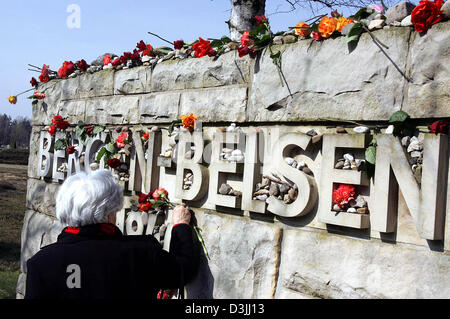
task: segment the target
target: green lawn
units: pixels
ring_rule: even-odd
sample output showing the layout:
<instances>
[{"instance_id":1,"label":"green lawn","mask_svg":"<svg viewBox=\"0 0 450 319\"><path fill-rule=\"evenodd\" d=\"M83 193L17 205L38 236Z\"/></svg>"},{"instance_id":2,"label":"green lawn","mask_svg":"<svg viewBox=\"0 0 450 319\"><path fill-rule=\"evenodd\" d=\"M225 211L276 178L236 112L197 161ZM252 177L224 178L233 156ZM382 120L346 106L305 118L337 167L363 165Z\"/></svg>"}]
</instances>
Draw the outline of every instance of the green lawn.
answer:
<instances>
[{"instance_id":1,"label":"green lawn","mask_svg":"<svg viewBox=\"0 0 450 319\"><path fill-rule=\"evenodd\" d=\"M16 287L19 274L20 264L20 240L21 232L25 210L27 170L26 166L14 165L0 164L0 299L11 298L16 298Z\"/></svg>"}]
</instances>

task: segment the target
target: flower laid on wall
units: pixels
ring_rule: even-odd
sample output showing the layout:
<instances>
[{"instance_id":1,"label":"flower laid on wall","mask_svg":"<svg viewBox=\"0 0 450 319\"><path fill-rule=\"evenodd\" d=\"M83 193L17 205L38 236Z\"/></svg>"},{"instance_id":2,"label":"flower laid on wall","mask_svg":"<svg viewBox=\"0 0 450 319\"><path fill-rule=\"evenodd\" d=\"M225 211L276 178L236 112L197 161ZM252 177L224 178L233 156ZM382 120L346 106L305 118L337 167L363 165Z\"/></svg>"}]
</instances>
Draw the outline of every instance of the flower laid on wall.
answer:
<instances>
[{"instance_id":1,"label":"flower laid on wall","mask_svg":"<svg viewBox=\"0 0 450 319\"><path fill-rule=\"evenodd\" d=\"M355 189L353 185L345 184L339 184L337 188L333 190L332 196L333 200L333 203L337 205L341 208L345 208L349 203L349 202L355 198Z\"/></svg>"},{"instance_id":2,"label":"flower laid on wall","mask_svg":"<svg viewBox=\"0 0 450 319\"><path fill-rule=\"evenodd\" d=\"M416 32L423 33L427 32L428 29L434 24L442 20L443 16L443 12L442 12L441 8L444 2L443 0L437 0L433 1L423 0L425 1L420 1L419 5L414 8L411 14L411 21L414 26Z\"/></svg>"}]
</instances>

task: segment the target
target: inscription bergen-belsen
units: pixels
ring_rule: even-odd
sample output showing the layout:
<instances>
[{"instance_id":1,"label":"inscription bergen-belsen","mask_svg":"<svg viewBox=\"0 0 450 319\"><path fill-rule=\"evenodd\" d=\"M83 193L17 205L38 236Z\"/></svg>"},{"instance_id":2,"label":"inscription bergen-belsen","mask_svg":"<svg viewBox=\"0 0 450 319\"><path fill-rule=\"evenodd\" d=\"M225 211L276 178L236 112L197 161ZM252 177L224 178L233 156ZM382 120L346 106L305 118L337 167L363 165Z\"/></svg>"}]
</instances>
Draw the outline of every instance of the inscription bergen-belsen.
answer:
<instances>
[{"instance_id":1,"label":"inscription bergen-belsen","mask_svg":"<svg viewBox=\"0 0 450 319\"><path fill-rule=\"evenodd\" d=\"M416 181L399 138L389 134L323 134L319 154L312 158L311 151L317 144L312 143L312 137L298 131L299 127L239 128L232 132L211 127L204 128L199 124L193 132L181 130L176 132L176 138L169 136L167 130L157 130L150 132L148 147L144 147L137 131L132 130L133 150L127 160L130 176L128 182L123 183L126 191L145 193L156 186L172 188L172 202L189 201L191 207L227 207L253 213L264 214L269 213L288 218L308 215L317 206L318 221L323 223L387 233L395 232L397 215L396 199L394 195L400 189L413 219L418 233L424 239L440 241L443 237L443 226L445 211L445 192L439 190L439 185L445 184L448 135L423 134L423 159L421 185ZM89 172L99 149L107 142L107 130L92 137L85 146L77 142L73 133L72 142L78 151L66 158L64 151L53 151L53 137L46 131L40 131L37 176L58 182L75 173L84 170ZM342 150L363 151L374 135L378 141L374 179L369 179L363 170L347 169L337 169L335 165ZM333 192L335 184L349 184L363 191L368 210L363 213L343 212L337 213L333 209ZM256 187L266 180L277 182L280 187L284 185L293 189L287 197L276 195L279 189L263 189L255 191ZM234 182L243 185L239 191L234 189L227 183L230 175ZM164 151L171 140L174 146L173 152L164 158ZM300 156L304 159L303 170L300 163L292 164L294 156ZM63 163L67 163L67 172L56 170ZM79 156L83 151L84 163L80 165ZM104 168L104 162L100 161L99 166ZM119 222L118 226L123 229L124 224ZM269 172L277 172L270 176ZM113 128L111 134L114 139Z\"/></svg>"}]
</instances>

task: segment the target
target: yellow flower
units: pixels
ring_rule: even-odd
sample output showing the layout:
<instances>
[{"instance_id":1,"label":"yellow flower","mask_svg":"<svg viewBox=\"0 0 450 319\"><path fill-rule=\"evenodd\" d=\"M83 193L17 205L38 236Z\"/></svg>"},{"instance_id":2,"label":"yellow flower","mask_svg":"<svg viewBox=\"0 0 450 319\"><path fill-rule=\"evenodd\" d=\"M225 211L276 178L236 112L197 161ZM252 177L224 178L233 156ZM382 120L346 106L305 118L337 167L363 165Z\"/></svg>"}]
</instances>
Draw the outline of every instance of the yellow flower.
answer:
<instances>
[{"instance_id":1,"label":"yellow flower","mask_svg":"<svg viewBox=\"0 0 450 319\"><path fill-rule=\"evenodd\" d=\"M186 116L187 115L182 115L181 118L183 127L188 130L191 131L194 129L195 125L195 121L198 118L191 113L190 115Z\"/></svg>"},{"instance_id":2,"label":"yellow flower","mask_svg":"<svg viewBox=\"0 0 450 319\"><path fill-rule=\"evenodd\" d=\"M301 37L305 38L308 37L311 31L309 28L310 26L303 21L302 21L297 24L295 29L295 33Z\"/></svg>"},{"instance_id":3,"label":"yellow flower","mask_svg":"<svg viewBox=\"0 0 450 319\"><path fill-rule=\"evenodd\" d=\"M350 24L354 22L352 19L343 17L339 17L337 23L337 29L340 33L341 32L344 25Z\"/></svg>"},{"instance_id":4,"label":"yellow flower","mask_svg":"<svg viewBox=\"0 0 450 319\"><path fill-rule=\"evenodd\" d=\"M14 104L16 104L17 100L17 97L13 95L9 96L8 99L9 103Z\"/></svg>"},{"instance_id":5,"label":"yellow flower","mask_svg":"<svg viewBox=\"0 0 450 319\"><path fill-rule=\"evenodd\" d=\"M323 19L319 22L318 29L319 32L323 38L327 38L331 36L334 31L336 31L338 19L334 17L330 17L326 16L322 18Z\"/></svg>"}]
</instances>

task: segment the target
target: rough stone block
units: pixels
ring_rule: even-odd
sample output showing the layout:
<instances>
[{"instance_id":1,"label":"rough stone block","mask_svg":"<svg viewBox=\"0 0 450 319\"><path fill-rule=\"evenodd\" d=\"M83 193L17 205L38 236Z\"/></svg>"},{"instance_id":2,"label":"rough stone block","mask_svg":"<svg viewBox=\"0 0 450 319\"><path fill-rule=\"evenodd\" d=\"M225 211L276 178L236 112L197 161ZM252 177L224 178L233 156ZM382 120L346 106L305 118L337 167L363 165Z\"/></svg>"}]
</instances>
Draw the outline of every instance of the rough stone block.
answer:
<instances>
[{"instance_id":1,"label":"rough stone block","mask_svg":"<svg viewBox=\"0 0 450 319\"><path fill-rule=\"evenodd\" d=\"M150 92L151 74L151 67L140 66L128 69L119 70L114 73L114 94L122 94L145 93Z\"/></svg>"},{"instance_id":2,"label":"rough stone block","mask_svg":"<svg viewBox=\"0 0 450 319\"><path fill-rule=\"evenodd\" d=\"M85 122L92 124L113 124L138 123L139 119L139 102L140 96L136 95L131 95L129 96L112 96L95 98L86 100L86 105Z\"/></svg>"},{"instance_id":3,"label":"rough stone block","mask_svg":"<svg viewBox=\"0 0 450 319\"><path fill-rule=\"evenodd\" d=\"M272 298L274 294L279 262L279 252L282 230L271 225L229 216L220 216L206 213L196 215L202 232L210 258L208 269L202 269L199 279L210 273L213 278L213 294L214 298L248 299L253 298ZM196 286L198 291L209 289L203 285L209 283L199 281L191 283L191 290Z\"/></svg>"},{"instance_id":4,"label":"rough stone block","mask_svg":"<svg viewBox=\"0 0 450 319\"><path fill-rule=\"evenodd\" d=\"M177 118L178 118L178 110L180 101L180 97L181 93L177 92L172 92L164 93L154 93L143 95L140 101L139 106L139 119L142 123L155 122L169 122Z\"/></svg>"},{"instance_id":5,"label":"rough stone block","mask_svg":"<svg viewBox=\"0 0 450 319\"><path fill-rule=\"evenodd\" d=\"M450 293L450 278L449 274L450 256L422 249L398 245L394 245L374 240L369 241L360 239L333 235L322 232L290 230L285 230L283 234L283 240L276 298L289 296L291 291L313 298L331 298L335 299L346 298L446 298ZM309 247L303 250L299 254L299 247Z\"/></svg>"},{"instance_id":6,"label":"rough stone block","mask_svg":"<svg viewBox=\"0 0 450 319\"><path fill-rule=\"evenodd\" d=\"M113 95L114 91L114 72L113 68L108 70L102 70L93 74L87 73L82 74L73 79L79 79L78 88L79 96L80 98L93 97Z\"/></svg>"},{"instance_id":7,"label":"rough stone block","mask_svg":"<svg viewBox=\"0 0 450 319\"><path fill-rule=\"evenodd\" d=\"M404 79L382 52L376 46L368 34L364 33L361 37L356 48L350 53L344 36L321 42L306 40L291 44L273 48L274 51L282 50L282 73L284 81L282 86L277 68L273 63L268 51L264 52L255 71L249 97L248 120L263 121L281 121L316 120L325 118L346 119L350 117L355 120L388 120L391 114L400 108ZM403 70L406 62L410 30L406 28L375 31L376 36L390 48L388 54Z\"/></svg>"},{"instance_id":8,"label":"rough stone block","mask_svg":"<svg viewBox=\"0 0 450 319\"><path fill-rule=\"evenodd\" d=\"M31 210L33 210L46 215L55 216L55 200L59 184L45 182L47 181L31 178L29 178L27 184L27 196L26 207Z\"/></svg>"},{"instance_id":9,"label":"rough stone block","mask_svg":"<svg viewBox=\"0 0 450 319\"><path fill-rule=\"evenodd\" d=\"M450 50L448 44L450 41L450 22L434 24L425 35L421 36L414 32L412 38L411 44L408 56L408 69L412 82L408 84L403 109L406 112L413 118L429 117L448 117L450 113L450 96L448 93L450 90Z\"/></svg>"},{"instance_id":10,"label":"rough stone block","mask_svg":"<svg viewBox=\"0 0 450 319\"><path fill-rule=\"evenodd\" d=\"M247 88L243 87L228 87L224 88L199 90L182 92L180 106L180 115L184 115L192 113L198 116L201 121L209 122L214 121L226 121L241 122L245 121L246 117Z\"/></svg>"},{"instance_id":11,"label":"rough stone block","mask_svg":"<svg viewBox=\"0 0 450 319\"><path fill-rule=\"evenodd\" d=\"M221 55L216 61L209 57L171 61L167 61L159 64L154 68L152 76L152 91L164 91L171 90L192 89L213 87L248 83L250 75L250 60L248 57L244 58L239 58L236 51Z\"/></svg>"}]
</instances>

